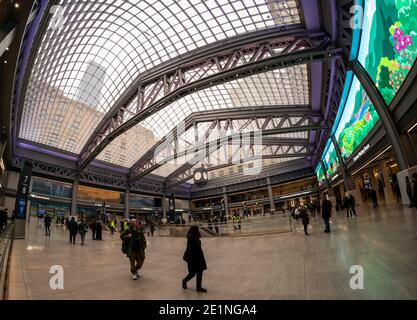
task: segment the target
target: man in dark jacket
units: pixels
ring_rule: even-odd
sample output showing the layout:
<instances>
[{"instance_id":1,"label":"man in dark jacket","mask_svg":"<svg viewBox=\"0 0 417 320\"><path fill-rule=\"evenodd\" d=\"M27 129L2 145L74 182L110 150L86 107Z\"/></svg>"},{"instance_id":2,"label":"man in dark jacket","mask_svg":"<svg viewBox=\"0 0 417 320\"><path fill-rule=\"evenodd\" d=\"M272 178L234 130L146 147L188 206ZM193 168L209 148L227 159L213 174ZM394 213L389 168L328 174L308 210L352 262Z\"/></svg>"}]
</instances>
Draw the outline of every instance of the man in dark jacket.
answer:
<instances>
[{"instance_id":1,"label":"man in dark jacket","mask_svg":"<svg viewBox=\"0 0 417 320\"><path fill-rule=\"evenodd\" d=\"M349 197L351 208L352 211L355 216L356 216L356 200L354 196L353 195L352 193Z\"/></svg>"},{"instance_id":2,"label":"man in dark jacket","mask_svg":"<svg viewBox=\"0 0 417 320\"><path fill-rule=\"evenodd\" d=\"M142 267L145 259L146 239L143 233L142 229L137 223L136 219L132 219L130 225L120 236L123 242L127 244L126 252L125 252L130 262L130 268L132 275L132 279L136 281L139 276L139 271Z\"/></svg>"},{"instance_id":3,"label":"man in dark jacket","mask_svg":"<svg viewBox=\"0 0 417 320\"><path fill-rule=\"evenodd\" d=\"M376 208L378 208L378 202L377 195L376 191L372 188L371 188L369 193L370 197L372 200L374 206L374 210Z\"/></svg>"},{"instance_id":4,"label":"man in dark jacket","mask_svg":"<svg viewBox=\"0 0 417 320\"><path fill-rule=\"evenodd\" d=\"M78 232L78 226L77 222L76 222L74 217L73 216L68 224L68 229L70 233L70 243L76 244L75 243L75 239Z\"/></svg>"},{"instance_id":5,"label":"man in dark jacket","mask_svg":"<svg viewBox=\"0 0 417 320\"><path fill-rule=\"evenodd\" d=\"M191 226L187 235L187 247L185 252L183 256L183 260L187 262L188 271L188 275L182 280L182 285L183 289L187 289L187 282L196 276L197 292L207 292L207 290L202 287L202 281L203 271L207 269L207 265L205 259L204 254L202 250L200 238L201 237L198 226Z\"/></svg>"},{"instance_id":6,"label":"man in dark jacket","mask_svg":"<svg viewBox=\"0 0 417 320\"><path fill-rule=\"evenodd\" d=\"M410 208L414 207L414 203L413 196L412 188L409 176L407 176L406 179L406 192L409 198L410 204L409 208Z\"/></svg>"},{"instance_id":7,"label":"man in dark jacket","mask_svg":"<svg viewBox=\"0 0 417 320\"><path fill-rule=\"evenodd\" d=\"M331 201L327 199L327 196L326 196L323 201L322 206L322 217L324 221L325 225L325 233L330 233L330 221L332 209L332 205Z\"/></svg>"},{"instance_id":8,"label":"man in dark jacket","mask_svg":"<svg viewBox=\"0 0 417 320\"><path fill-rule=\"evenodd\" d=\"M413 195L413 203L416 208L417 206L417 173L414 173L412 176L412 183L413 187L412 191Z\"/></svg>"},{"instance_id":9,"label":"man in dark jacket","mask_svg":"<svg viewBox=\"0 0 417 320\"><path fill-rule=\"evenodd\" d=\"M301 217L304 228L305 235L309 235L308 232L308 226L310 222L309 216L306 208L301 208L300 211L300 217Z\"/></svg>"},{"instance_id":10,"label":"man in dark jacket","mask_svg":"<svg viewBox=\"0 0 417 320\"><path fill-rule=\"evenodd\" d=\"M99 220L97 220L95 227L95 239L98 240L102 240L102 226L100 218Z\"/></svg>"},{"instance_id":11,"label":"man in dark jacket","mask_svg":"<svg viewBox=\"0 0 417 320\"><path fill-rule=\"evenodd\" d=\"M52 221L51 217L47 214L44 219L45 231L45 236L50 236L50 229L51 221Z\"/></svg>"},{"instance_id":12,"label":"man in dark jacket","mask_svg":"<svg viewBox=\"0 0 417 320\"><path fill-rule=\"evenodd\" d=\"M353 215L353 213L351 209L351 205L350 200L347 196L347 194L344 198L343 203L343 205L346 210L347 214L347 218L349 218L349 213L351 218Z\"/></svg>"}]
</instances>

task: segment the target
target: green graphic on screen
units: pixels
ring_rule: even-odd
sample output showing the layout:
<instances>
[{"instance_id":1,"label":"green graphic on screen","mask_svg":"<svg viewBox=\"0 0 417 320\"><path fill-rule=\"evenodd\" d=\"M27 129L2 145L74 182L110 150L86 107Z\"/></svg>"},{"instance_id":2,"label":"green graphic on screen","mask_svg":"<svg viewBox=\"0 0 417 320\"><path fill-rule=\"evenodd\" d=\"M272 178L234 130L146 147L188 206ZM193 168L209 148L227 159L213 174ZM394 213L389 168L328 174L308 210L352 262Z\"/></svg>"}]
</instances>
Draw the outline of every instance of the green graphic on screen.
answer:
<instances>
[{"instance_id":1,"label":"green graphic on screen","mask_svg":"<svg viewBox=\"0 0 417 320\"><path fill-rule=\"evenodd\" d=\"M326 147L324 155L323 160L325 164L327 173L327 176L330 177L337 171L340 166L340 164L339 159L338 159L336 150L331 140L330 139Z\"/></svg>"},{"instance_id":2,"label":"green graphic on screen","mask_svg":"<svg viewBox=\"0 0 417 320\"><path fill-rule=\"evenodd\" d=\"M343 159L346 160L352 155L374 127L380 119L371 101L357 78L350 72L347 77L345 88L348 93L346 100L343 99L339 109L343 111L335 133L335 137L337 142Z\"/></svg>"},{"instance_id":3,"label":"green graphic on screen","mask_svg":"<svg viewBox=\"0 0 417 320\"><path fill-rule=\"evenodd\" d=\"M408 75L417 57L417 0L365 0L363 27L358 56L358 59L364 67L378 88L388 106L392 102Z\"/></svg>"},{"instance_id":4,"label":"green graphic on screen","mask_svg":"<svg viewBox=\"0 0 417 320\"><path fill-rule=\"evenodd\" d=\"M320 164L317 166L316 173L318 181L318 182L320 186L324 184L326 180L325 175L324 169L322 165Z\"/></svg>"}]
</instances>

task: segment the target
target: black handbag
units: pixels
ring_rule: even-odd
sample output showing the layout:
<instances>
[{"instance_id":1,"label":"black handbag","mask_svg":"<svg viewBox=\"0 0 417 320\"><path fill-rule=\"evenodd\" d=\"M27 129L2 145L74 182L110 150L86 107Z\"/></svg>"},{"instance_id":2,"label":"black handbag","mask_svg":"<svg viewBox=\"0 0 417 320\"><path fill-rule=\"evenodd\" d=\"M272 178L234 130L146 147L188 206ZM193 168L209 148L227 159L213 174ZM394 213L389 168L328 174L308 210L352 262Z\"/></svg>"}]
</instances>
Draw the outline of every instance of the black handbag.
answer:
<instances>
[{"instance_id":1,"label":"black handbag","mask_svg":"<svg viewBox=\"0 0 417 320\"><path fill-rule=\"evenodd\" d=\"M189 256L188 250L187 249L184 253L183 258L184 261L188 262L190 257Z\"/></svg>"}]
</instances>

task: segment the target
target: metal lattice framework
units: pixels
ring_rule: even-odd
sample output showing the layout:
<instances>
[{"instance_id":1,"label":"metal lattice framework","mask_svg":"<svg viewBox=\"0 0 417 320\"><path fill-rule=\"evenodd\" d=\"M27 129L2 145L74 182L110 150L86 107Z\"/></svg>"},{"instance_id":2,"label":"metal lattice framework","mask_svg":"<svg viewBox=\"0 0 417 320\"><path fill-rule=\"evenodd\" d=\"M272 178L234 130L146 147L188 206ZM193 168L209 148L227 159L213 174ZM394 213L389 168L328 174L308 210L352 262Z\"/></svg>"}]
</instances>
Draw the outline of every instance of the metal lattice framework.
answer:
<instances>
[{"instance_id":1,"label":"metal lattice framework","mask_svg":"<svg viewBox=\"0 0 417 320\"><path fill-rule=\"evenodd\" d=\"M113 139L171 103L184 96L196 91L222 83L266 71L329 58L340 55L341 51L332 46L326 33L320 32L313 33L304 31L284 35L280 31L272 38L270 33L267 39L263 33L261 39L252 39L246 43L238 41L227 50L222 45L203 57L195 58L187 64L188 57L183 61L177 61L170 67L162 66L145 73L130 86L99 125L81 152L76 171L81 172ZM126 110L134 98L138 99L134 110Z\"/></svg>"},{"instance_id":2,"label":"metal lattice framework","mask_svg":"<svg viewBox=\"0 0 417 320\"><path fill-rule=\"evenodd\" d=\"M320 130L326 127L323 123L323 117L320 112L314 112L307 106L293 106L291 107L266 107L256 110L256 116L253 108L242 108L225 111L216 111L193 114L187 118L182 128L183 134L178 133L178 128L173 129L170 134L153 146L131 169L130 178L131 182L146 175L172 160L196 153L202 149L213 148L214 141L218 140L219 147L224 144L234 143L238 141L244 145L251 145L251 141L242 140L242 134L262 132L262 145L292 145L296 142L303 145L308 145L308 132L314 130ZM192 146L187 149L180 148L178 141L184 136L191 136L192 141L187 142ZM201 123L206 130L200 138L196 127ZM306 133L303 140L298 133ZM273 135L281 135L279 137L264 138Z\"/></svg>"},{"instance_id":3,"label":"metal lattice framework","mask_svg":"<svg viewBox=\"0 0 417 320\"><path fill-rule=\"evenodd\" d=\"M338 59L333 62L333 70L332 75L333 79L330 79L331 84L328 89L327 94L327 105L325 117L328 126L327 130L322 131L318 145L318 155L323 153L330 135L333 125L337 115L342 95L347 74L346 64L344 59ZM337 9L339 25L338 32L338 42L340 46L344 48L344 57L348 57L350 54L352 43L352 33L351 22L352 16L350 11L354 4L354 1L350 0L337 0ZM316 159L317 164L322 160Z\"/></svg>"}]
</instances>

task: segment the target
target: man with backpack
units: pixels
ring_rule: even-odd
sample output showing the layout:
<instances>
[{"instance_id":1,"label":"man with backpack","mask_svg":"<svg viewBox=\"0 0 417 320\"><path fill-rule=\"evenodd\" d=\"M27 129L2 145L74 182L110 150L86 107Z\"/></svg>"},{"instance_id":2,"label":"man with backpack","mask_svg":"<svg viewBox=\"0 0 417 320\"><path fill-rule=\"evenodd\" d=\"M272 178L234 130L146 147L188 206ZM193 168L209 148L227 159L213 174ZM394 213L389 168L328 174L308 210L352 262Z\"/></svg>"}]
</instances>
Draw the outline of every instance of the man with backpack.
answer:
<instances>
[{"instance_id":1,"label":"man with backpack","mask_svg":"<svg viewBox=\"0 0 417 320\"><path fill-rule=\"evenodd\" d=\"M78 230L80 234L82 243L80 244L83 245L84 245L85 236L87 232L88 228L87 224L85 223L83 219L82 218L78 225Z\"/></svg>"},{"instance_id":2,"label":"man with backpack","mask_svg":"<svg viewBox=\"0 0 417 320\"><path fill-rule=\"evenodd\" d=\"M126 254L129 259L130 263L130 267L132 275L132 279L136 281L139 276L139 270L142 268L145 258L146 239L142 229L137 223L136 219L132 219L130 224L128 228L126 228L120 236L123 242L122 247L122 252Z\"/></svg>"}]
</instances>

